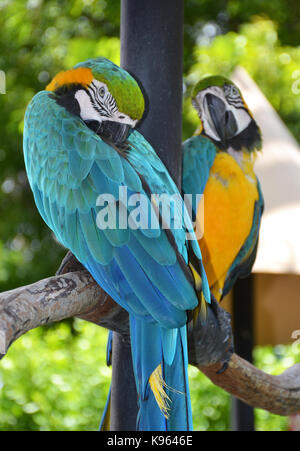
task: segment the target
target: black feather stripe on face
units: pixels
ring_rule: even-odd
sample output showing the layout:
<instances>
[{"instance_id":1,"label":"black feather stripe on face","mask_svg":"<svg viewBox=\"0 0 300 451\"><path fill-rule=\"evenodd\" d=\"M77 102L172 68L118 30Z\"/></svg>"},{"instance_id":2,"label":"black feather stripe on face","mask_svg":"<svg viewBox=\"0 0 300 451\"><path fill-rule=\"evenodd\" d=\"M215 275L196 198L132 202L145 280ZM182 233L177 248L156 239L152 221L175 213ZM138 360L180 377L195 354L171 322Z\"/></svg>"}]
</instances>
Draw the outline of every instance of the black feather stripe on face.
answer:
<instances>
[{"instance_id":1,"label":"black feather stripe on face","mask_svg":"<svg viewBox=\"0 0 300 451\"><path fill-rule=\"evenodd\" d=\"M243 101L242 102L241 98L231 98L227 97L227 99L226 99L229 105L233 106L237 109L245 109L245 107Z\"/></svg>"},{"instance_id":2,"label":"black feather stripe on face","mask_svg":"<svg viewBox=\"0 0 300 451\"><path fill-rule=\"evenodd\" d=\"M104 117L112 118L114 114L118 111L116 103L112 95L107 91L104 96L100 96L99 91L96 85L92 82L89 87L87 92L91 100L91 104L100 115Z\"/></svg>"}]
</instances>

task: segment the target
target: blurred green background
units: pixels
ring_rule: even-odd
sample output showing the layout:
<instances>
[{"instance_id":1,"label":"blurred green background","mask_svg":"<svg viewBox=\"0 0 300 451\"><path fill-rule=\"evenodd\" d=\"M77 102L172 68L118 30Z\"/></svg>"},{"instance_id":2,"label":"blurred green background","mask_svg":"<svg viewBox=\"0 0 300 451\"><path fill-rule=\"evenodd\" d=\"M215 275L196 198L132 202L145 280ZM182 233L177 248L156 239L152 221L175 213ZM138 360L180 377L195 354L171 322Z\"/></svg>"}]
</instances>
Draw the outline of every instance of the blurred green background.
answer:
<instances>
[{"instance_id":1,"label":"blurred green background","mask_svg":"<svg viewBox=\"0 0 300 451\"><path fill-rule=\"evenodd\" d=\"M24 112L28 102L37 91L42 90L56 73L90 57L105 56L119 64L119 22L120 0L26 0L0 0L0 69L6 73L6 94L0 96L0 291L5 291L54 274L65 252L56 242L38 214L26 179L22 151L22 133ZM184 80L185 88L183 139L189 137L196 127L197 119L187 99L190 88L199 77L211 73L229 75L237 64L244 66L260 87L297 139L300 140L300 88L300 28L299 24L300 4L298 0L256 0L232 1L188 0L185 4ZM110 379L110 370L105 365L106 331L78 319L31 331L15 343L0 364L0 430L95 430L98 426ZM190 371L195 430L228 430L230 426L230 401L228 395L213 385L192 367ZM255 365L275 374L299 361L300 357L290 345L273 347L255 348ZM289 420L256 409L256 429L261 430L287 430Z\"/></svg>"}]
</instances>

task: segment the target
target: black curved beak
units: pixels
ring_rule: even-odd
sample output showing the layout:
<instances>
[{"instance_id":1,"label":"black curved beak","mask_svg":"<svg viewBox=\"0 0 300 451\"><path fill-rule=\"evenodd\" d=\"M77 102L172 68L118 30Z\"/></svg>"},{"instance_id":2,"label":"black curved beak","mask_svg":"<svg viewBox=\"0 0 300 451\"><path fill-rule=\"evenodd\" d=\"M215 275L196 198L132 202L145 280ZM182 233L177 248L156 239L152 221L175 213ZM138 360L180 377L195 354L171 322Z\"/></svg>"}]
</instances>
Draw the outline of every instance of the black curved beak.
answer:
<instances>
[{"instance_id":1,"label":"black curved beak","mask_svg":"<svg viewBox=\"0 0 300 451\"><path fill-rule=\"evenodd\" d=\"M129 133L132 128L129 124L125 124L117 122L109 121L103 121L100 126L100 128L98 132L101 137L108 140L113 142L116 146L124 144L124 143L128 137Z\"/></svg>"},{"instance_id":2,"label":"black curved beak","mask_svg":"<svg viewBox=\"0 0 300 451\"><path fill-rule=\"evenodd\" d=\"M236 134L238 130L238 126L235 118L232 112L228 110L224 101L218 97L208 92L205 97L207 104L208 109L213 125L219 137L221 142L225 144L228 139L233 138Z\"/></svg>"}]
</instances>

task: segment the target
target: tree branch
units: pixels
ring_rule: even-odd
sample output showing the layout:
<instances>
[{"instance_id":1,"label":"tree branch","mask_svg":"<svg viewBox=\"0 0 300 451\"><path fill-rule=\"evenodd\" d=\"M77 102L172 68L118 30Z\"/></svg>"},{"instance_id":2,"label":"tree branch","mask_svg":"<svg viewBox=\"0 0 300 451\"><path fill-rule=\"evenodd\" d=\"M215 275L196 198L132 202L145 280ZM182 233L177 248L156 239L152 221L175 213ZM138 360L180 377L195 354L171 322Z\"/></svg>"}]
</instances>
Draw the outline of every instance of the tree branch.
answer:
<instances>
[{"instance_id":1,"label":"tree branch","mask_svg":"<svg viewBox=\"0 0 300 451\"><path fill-rule=\"evenodd\" d=\"M216 364L209 367L197 366L212 382L253 407L264 409L272 413L279 415L288 415L300 411L300 364L296 364L279 375L275 376L270 375L258 369L234 353L226 371L221 374L216 373L222 365Z\"/></svg>"},{"instance_id":2,"label":"tree branch","mask_svg":"<svg viewBox=\"0 0 300 451\"><path fill-rule=\"evenodd\" d=\"M89 274L75 259L72 254L68 253L57 272L62 273L73 269L74 271L48 278L29 285L6 292L0 294L0 355L5 354L12 343L23 334L36 327L68 318L82 315L82 319L99 324L99 325L116 331L122 334L128 334L128 328L127 313L104 292Z\"/></svg>"},{"instance_id":3,"label":"tree branch","mask_svg":"<svg viewBox=\"0 0 300 451\"><path fill-rule=\"evenodd\" d=\"M68 254L60 267L59 272L71 271L64 274L57 275L37 282L33 284L6 292L0 294L0 353L5 354L12 343L19 337L28 331L39 326L71 317L76 316L128 336L128 314L104 292L74 258L72 254ZM280 415L287 415L300 411L300 364L294 365L279 376L271 376L258 369L235 354L233 354L227 369L221 374L216 373L221 369L222 362L207 366L193 363L215 384L254 407L261 408Z\"/></svg>"}]
</instances>

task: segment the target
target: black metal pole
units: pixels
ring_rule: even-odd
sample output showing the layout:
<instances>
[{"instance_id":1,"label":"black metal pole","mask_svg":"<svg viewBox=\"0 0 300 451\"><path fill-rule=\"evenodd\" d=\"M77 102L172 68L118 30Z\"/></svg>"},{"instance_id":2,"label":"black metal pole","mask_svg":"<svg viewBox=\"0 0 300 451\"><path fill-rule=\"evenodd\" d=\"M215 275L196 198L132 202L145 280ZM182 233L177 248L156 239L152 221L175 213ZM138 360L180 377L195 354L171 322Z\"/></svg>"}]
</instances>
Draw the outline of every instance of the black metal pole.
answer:
<instances>
[{"instance_id":1,"label":"black metal pole","mask_svg":"<svg viewBox=\"0 0 300 451\"><path fill-rule=\"evenodd\" d=\"M139 128L140 131L152 145L168 169L176 183L180 185L181 173L182 101L183 42L183 19L184 13L183 0L122 0L121 19L121 65L139 81L143 89L147 104L147 113Z\"/></svg>"},{"instance_id":2,"label":"black metal pole","mask_svg":"<svg viewBox=\"0 0 300 451\"><path fill-rule=\"evenodd\" d=\"M147 106L147 114L138 129L152 145L169 170L175 181L179 186L181 182L181 169L182 91L183 47L183 28L184 4L183 0L121 0L121 66L134 76L138 81L143 90ZM132 368L130 349L116 333L114 335L112 367L111 430L134 430L137 407L134 378Z\"/></svg>"},{"instance_id":3,"label":"black metal pole","mask_svg":"<svg viewBox=\"0 0 300 451\"><path fill-rule=\"evenodd\" d=\"M114 332L113 335L112 360L112 372L111 395L111 400L110 431L136 431L136 420L138 408L137 405L137 394L133 370L130 343L123 338L120 334Z\"/></svg>"},{"instance_id":4,"label":"black metal pole","mask_svg":"<svg viewBox=\"0 0 300 451\"><path fill-rule=\"evenodd\" d=\"M234 338L235 352L244 359L252 363L252 354L254 343L254 322L253 318L254 312L254 290L253 275L251 275L246 278L238 280L233 289L233 310ZM232 398L231 425L232 430L237 431L255 431L254 418L254 409L250 406L236 398Z\"/></svg>"}]
</instances>

